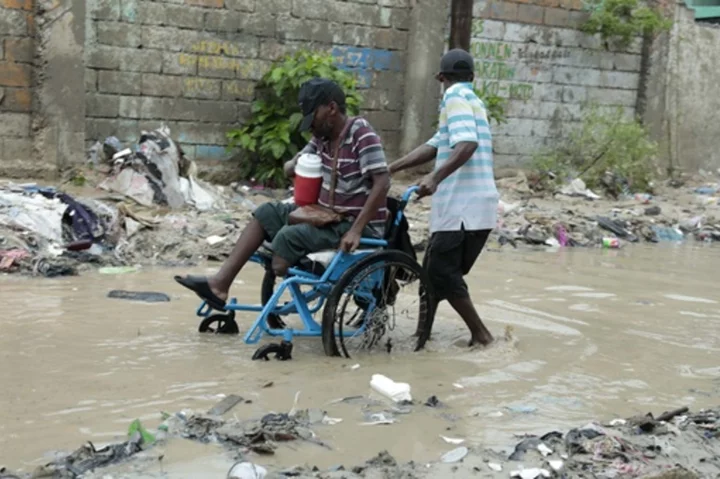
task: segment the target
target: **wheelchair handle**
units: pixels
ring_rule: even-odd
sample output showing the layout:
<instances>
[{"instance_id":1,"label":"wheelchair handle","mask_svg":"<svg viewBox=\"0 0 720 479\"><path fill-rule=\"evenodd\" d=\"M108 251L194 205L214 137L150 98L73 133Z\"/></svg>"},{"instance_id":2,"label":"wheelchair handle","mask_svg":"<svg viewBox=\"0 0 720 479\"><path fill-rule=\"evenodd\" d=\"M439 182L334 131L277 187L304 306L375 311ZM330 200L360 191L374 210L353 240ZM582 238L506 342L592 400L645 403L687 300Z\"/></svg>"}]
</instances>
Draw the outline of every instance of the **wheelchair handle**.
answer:
<instances>
[{"instance_id":1,"label":"wheelchair handle","mask_svg":"<svg viewBox=\"0 0 720 479\"><path fill-rule=\"evenodd\" d=\"M416 192L419 188L419 186L411 186L403 193L402 198L402 202L405 204L409 201L412 194Z\"/></svg>"}]
</instances>

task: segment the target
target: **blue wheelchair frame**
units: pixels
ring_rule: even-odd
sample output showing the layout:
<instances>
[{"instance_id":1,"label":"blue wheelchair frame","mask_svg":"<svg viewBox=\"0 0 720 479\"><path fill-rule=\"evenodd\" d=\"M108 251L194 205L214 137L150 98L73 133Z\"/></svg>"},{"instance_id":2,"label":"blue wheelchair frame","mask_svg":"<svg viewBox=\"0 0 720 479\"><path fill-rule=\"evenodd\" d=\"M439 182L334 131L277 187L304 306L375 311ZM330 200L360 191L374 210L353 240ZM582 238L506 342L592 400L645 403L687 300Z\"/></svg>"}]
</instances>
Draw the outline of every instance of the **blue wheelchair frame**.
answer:
<instances>
[{"instance_id":1,"label":"blue wheelchair frame","mask_svg":"<svg viewBox=\"0 0 720 479\"><path fill-rule=\"evenodd\" d=\"M275 337L282 336L284 341L291 342L294 336L307 337L317 337L322 335L322 325L315 321L314 314L321 310L330 291L336 282L351 265L375 253L377 251L359 251L348 253L338 250L321 276L316 275L297 267L291 267L285 279L281 282L265 305L239 304L234 297L225 305L224 312L258 312L259 315L245 335L243 340L247 344L257 344L264 334ZM268 319L270 315L285 316L298 313L303 325L302 329L293 329L288 326L282 329L269 328ZM404 208L413 193L417 191L418 186L412 186L406 190L402 196L392 227L396 230L403 218ZM384 249L389 245L387 239L361 238L360 246ZM197 316L207 318L213 310L204 300L196 312ZM251 256L249 261L266 266L267 260L257 253ZM285 290L290 290L292 300L282 305L277 304ZM356 335L364 330L364 326L350 331L343 331L343 338ZM310 291L302 292L300 286L313 286ZM380 272L378 280L382 281L382 269Z\"/></svg>"}]
</instances>

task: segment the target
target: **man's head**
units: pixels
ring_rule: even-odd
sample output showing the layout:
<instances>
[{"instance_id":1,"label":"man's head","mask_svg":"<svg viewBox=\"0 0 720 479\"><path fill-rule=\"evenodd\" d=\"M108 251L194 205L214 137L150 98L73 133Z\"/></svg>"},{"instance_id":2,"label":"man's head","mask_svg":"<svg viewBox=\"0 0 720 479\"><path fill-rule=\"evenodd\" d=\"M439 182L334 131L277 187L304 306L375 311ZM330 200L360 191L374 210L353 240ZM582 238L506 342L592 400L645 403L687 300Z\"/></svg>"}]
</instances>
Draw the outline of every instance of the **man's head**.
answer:
<instances>
[{"instance_id":1,"label":"man's head","mask_svg":"<svg viewBox=\"0 0 720 479\"><path fill-rule=\"evenodd\" d=\"M346 108L345 95L341 87L336 83L330 80L316 77L308 81L302 85L299 94L299 101L303 119L300 126L301 131L311 130L314 135L325 140L332 140L333 133L337 133L338 125L344 125L346 117Z\"/></svg>"},{"instance_id":2,"label":"man's head","mask_svg":"<svg viewBox=\"0 0 720 479\"><path fill-rule=\"evenodd\" d=\"M437 75L438 81L442 82L446 88L453 84L460 82L471 82L474 78L474 61L472 57L467 51L458 48L450 50L441 57L440 67L440 71Z\"/></svg>"}]
</instances>

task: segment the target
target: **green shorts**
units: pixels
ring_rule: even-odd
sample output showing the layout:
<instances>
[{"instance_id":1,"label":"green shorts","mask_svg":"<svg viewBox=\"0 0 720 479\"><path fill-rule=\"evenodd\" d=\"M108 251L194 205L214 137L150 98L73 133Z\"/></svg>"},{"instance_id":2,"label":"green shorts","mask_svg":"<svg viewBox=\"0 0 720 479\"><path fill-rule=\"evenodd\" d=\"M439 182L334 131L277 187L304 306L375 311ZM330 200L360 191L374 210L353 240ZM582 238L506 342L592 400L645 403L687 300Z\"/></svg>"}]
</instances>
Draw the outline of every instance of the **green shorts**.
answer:
<instances>
[{"instance_id":1,"label":"green shorts","mask_svg":"<svg viewBox=\"0 0 720 479\"><path fill-rule=\"evenodd\" d=\"M342 236L349 231L352 225L352 221L345 221L320 228L307 224L288 225L288 216L295 209L297 205L278 202L270 202L261 205L256 208L253 214L263 228L267 242L271 240L273 253L286 261L291 265L297 264L299 260L308 254L324 250L338 249ZM363 233L363 237L377 237L376 231L367 227Z\"/></svg>"}]
</instances>

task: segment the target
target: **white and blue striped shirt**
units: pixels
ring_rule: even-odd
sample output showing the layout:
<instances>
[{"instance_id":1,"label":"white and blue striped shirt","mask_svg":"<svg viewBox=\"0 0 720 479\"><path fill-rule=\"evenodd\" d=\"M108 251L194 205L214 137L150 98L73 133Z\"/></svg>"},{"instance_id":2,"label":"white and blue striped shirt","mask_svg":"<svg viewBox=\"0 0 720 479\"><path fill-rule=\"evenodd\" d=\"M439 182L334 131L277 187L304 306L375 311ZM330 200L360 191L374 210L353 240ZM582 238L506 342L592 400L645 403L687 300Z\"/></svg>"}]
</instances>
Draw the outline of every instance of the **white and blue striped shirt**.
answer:
<instances>
[{"instance_id":1,"label":"white and blue striped shirt","mask_svg":"<svg viewBox=\"0 0 720 479\"><path fill-rule=\"evenodd\" d=\"M474 92L471 83L456 83L445 91L441 104L438 131L427 144L437 149L436 170L449 160L453 149L459 142L475 142L479 145L469 160L440 183L432 198L430 232L444 231L473 230L493 229L496 225L499 196L494 179L491 133L484 104Z\"/></svg>"}]
</instances>

